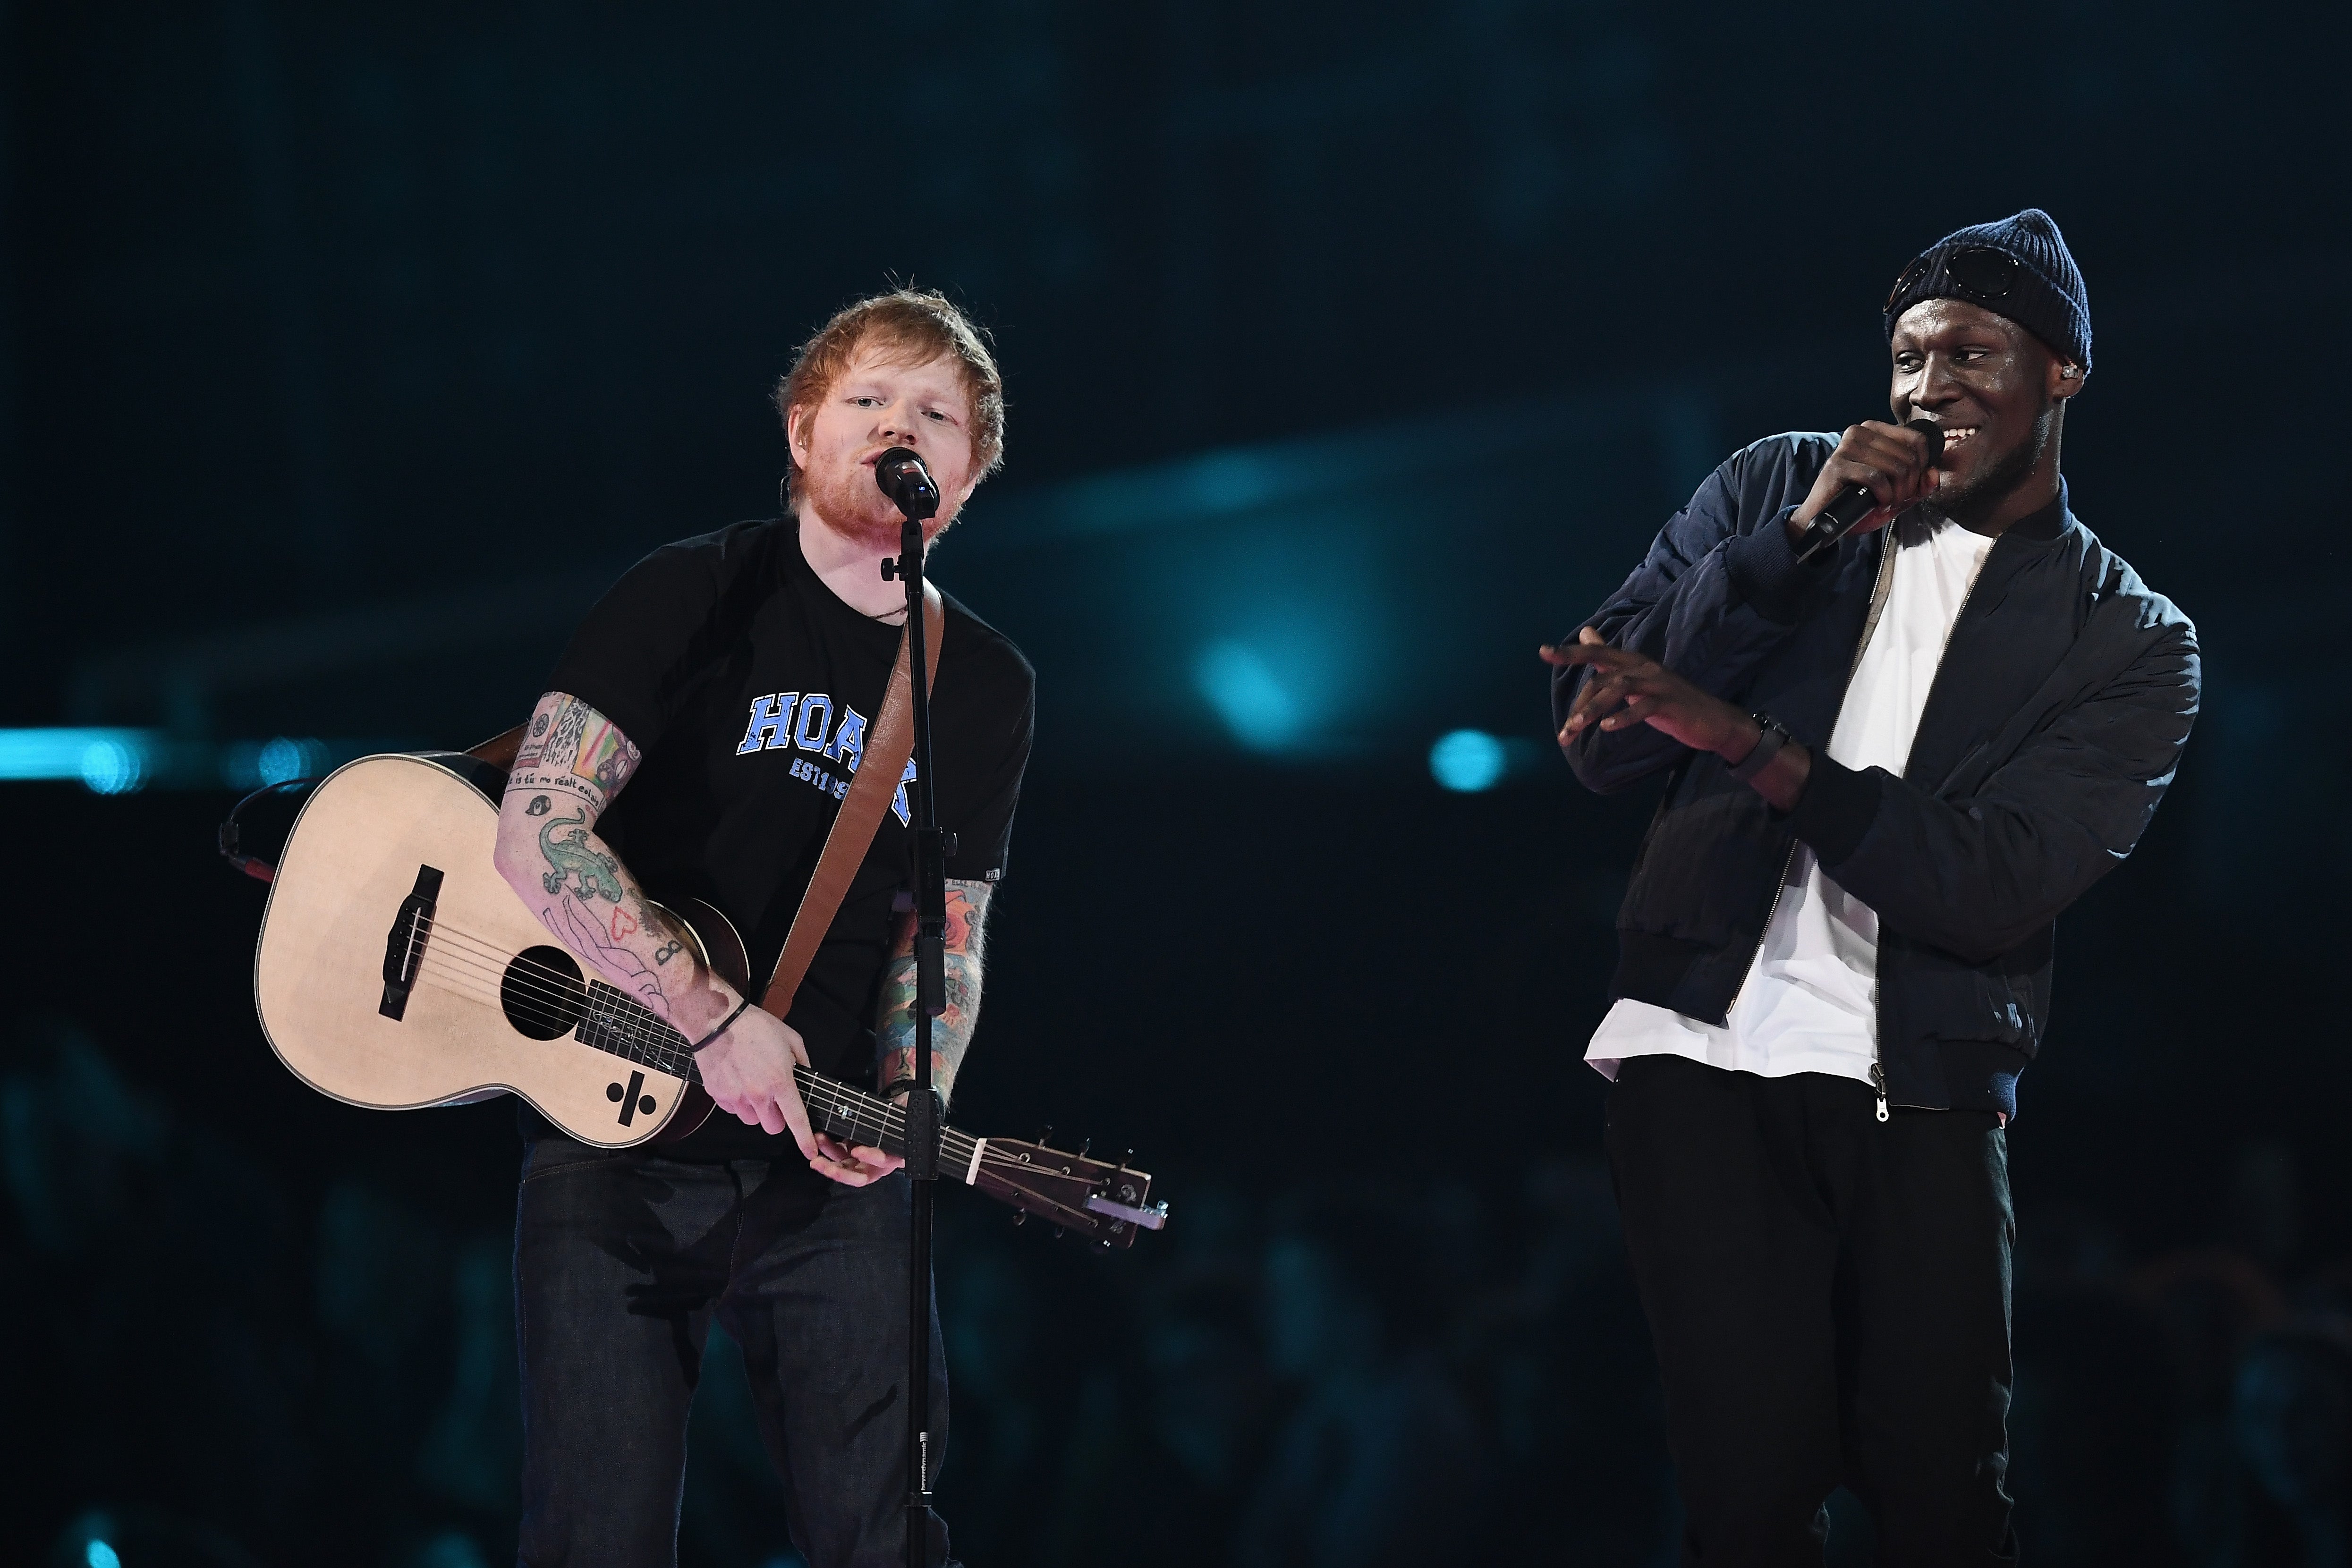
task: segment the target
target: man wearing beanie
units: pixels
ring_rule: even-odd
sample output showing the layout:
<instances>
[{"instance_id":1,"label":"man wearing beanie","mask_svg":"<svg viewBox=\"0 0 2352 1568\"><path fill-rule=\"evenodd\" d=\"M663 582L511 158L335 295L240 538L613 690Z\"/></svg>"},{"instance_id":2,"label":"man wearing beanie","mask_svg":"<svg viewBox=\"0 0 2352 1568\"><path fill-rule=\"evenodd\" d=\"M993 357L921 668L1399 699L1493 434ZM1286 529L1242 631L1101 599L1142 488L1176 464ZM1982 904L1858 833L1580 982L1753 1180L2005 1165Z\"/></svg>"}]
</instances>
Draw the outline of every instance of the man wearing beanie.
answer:
<instances>
[{"instance_id":1,"label":"man wearing beanie","mask_svg":"<svg viewBox=\"0 0 2352 1568\"><path fill-rule=\"evenodd\" d=\"M1630 1254L1659 1357L1686 1521L1686 1564L1820 1563L1831 1490L1847 1485L1874 1515L1882 1562L1912 1566L2013 1562L2007 1469L2011 1211L2004 1129L2050 1014L2054 918L2136 845L2175 769L2199 703L2199 659L2191 624L2073 516L2059 464L2064 414L2092 369L2085 287L2053 220L2032 210L1948 236L1903 269L1883 308L1891 357L1891 421L1763 439L1729 457L1666 525L1638 570L1549 659L1560 744L1583 784L1608 792L1659 777L1665 789L1620 912L1621 962L1587 1061L1611 1079L1606 1138ZM1848 534L1817 549L1806 529L1839 495L1858 485L1875 505Z\"/></svg>"}]
</instances>

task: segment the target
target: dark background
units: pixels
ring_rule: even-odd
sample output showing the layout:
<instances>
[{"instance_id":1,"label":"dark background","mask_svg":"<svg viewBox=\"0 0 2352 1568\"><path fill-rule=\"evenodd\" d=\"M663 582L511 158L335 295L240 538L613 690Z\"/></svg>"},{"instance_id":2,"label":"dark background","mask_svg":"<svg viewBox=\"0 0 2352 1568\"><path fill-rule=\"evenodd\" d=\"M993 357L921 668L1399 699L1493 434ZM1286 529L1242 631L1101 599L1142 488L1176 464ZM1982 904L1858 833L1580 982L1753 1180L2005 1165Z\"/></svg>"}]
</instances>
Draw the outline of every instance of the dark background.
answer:
<instances>
[{"instance_id":1,"label":"dark background","mask_svg":"<svg viewBox=\"0 0 2352 1568\"><path fill-rule=\"evenodd\" d=\"M522 716L569 623L619 569L656 543L772 510L784 453L763 393L833 308L897 279L947 288L994 331L1011 392L1009 460L935 558L940 580L1021 642L1039 667L1042 722L959 1124L1024 1136L1044 1123L1140 1153L1175 1216L1130 1256L1089 1259L960 1192L943 1194L941 1285L958 1406L941 1504L972 1563L1671 1562L1674 1511L1644 1337L1618 1254L1583 1040L1604 1009L1613 904L1652 799L1586 797L1549 753L1537 644L1588 612L1710 465L1759 434L1843 424L1884 407L1878 302L1906 259L1951 228L2039 204L2058 217L2090 284L2097 368L2066 432L2074 509L2200 624L2209 700L2186 765L2140 851L2063 921L2056 1018L2011 1136L2019 1214L2015 1490L2028 1549L2050 1563L2341 1564L2352 1536L2352 1260L2339 946L2347 869L2337 396L2347 342L2341 11L2091 1L1865 12L1821 6L915 3L889 8L9 4L0 31L0 726L137 725L194 746L301 737L323 753L470 742ZM17 783L5 1071L0 1558L84 1564L345 1563L465 1568L510 1552L517 1426L506 1262L516 1144L506 1104L390 1117L316 1098L277 1066L250 1014L248 956L264 894L210 854L229 790ZM728 1568L796 1561L724 1348L698 1404L681 1555ZM1507 737L1511 770L1487 793L1440 790L1427 748L1463 726ZM1866 1524L1841 1497L1832 1558L1868 1562Z\"/></svg>"}]
</instances>

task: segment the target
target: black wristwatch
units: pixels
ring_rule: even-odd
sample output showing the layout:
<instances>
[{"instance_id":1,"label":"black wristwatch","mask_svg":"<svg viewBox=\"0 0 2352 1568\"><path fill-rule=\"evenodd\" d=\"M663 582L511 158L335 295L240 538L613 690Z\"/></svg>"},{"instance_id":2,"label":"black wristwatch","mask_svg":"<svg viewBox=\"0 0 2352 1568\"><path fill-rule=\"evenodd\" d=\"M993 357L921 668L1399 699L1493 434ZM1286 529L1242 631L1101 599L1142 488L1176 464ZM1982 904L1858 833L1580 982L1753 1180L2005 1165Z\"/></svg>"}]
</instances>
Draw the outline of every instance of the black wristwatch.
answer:
<instances>
[{"instance_id":1,"label":"black wristwatch","mask_svg":"<svg viewBox=\"0 0 2352 1568\"><path fill-rule=\"evenodd\" d=\"M1761 727L1762 732L1757 744L1740 762L1729 768L1729 777L1735 781L1746 783L1762 770L1778 752L1791 737L1790 732L1780 721L1764 713L1752 713L1750 716Z\"/></svg>"}]
</instances>

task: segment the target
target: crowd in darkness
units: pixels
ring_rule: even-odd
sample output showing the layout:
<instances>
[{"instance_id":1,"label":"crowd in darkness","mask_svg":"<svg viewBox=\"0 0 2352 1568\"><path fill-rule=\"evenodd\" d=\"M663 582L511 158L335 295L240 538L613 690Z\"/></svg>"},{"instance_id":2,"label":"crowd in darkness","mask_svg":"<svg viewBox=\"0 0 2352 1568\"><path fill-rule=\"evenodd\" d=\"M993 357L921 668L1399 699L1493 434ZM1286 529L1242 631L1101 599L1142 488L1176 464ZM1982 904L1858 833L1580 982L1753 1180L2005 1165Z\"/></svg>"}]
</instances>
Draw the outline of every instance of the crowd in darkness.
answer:
<instances>
[{"instance_id":1,"label":"crowd in darkness","mask_svg":"<svg viewBox=\"0 0 2352 1568\"><path fill-rule=\"evenodd\" d=\"M1383 1565L1503 1561L1670 1563L1676 1521L1658 1392L1601 1166L1564 1155L1473 1180L1170 1169L1174 1221L1131 1253L1092 1257L961 1191L942 1194L940 1297L954 1381L953 1436L941 1499L965 1559L980 1564ZM507 1190L364 1160L304 1185L268 1154L194 1124L76 1026L52 1018L16 1022L0 1102L5 1134L7 1408L55 1412L9 1477L13 1517L37 1522L56 1563L82 1563L89 1540L107 1538L124 1564L341 1562L451 1568L503 1561L511 1539L519 1434L508 1277ZM2282 1151L2256 1145L2241 1155L2236 1246L2133 1256L2091 1212L2025 1208L2017 1244L2013 1486L2022 1534L2039 1562L2142 1568L2336 1567L2352 1552L2352 1262L2296 1266L2295 1176ZM794 1563L733 1350L714 1333L696 1411L681 1551L687 1563L750 1568ZM1833 1500L1832 1564L1869 1563L1868 1521L1843 1494Z\"/></svg>"}]
</instances>

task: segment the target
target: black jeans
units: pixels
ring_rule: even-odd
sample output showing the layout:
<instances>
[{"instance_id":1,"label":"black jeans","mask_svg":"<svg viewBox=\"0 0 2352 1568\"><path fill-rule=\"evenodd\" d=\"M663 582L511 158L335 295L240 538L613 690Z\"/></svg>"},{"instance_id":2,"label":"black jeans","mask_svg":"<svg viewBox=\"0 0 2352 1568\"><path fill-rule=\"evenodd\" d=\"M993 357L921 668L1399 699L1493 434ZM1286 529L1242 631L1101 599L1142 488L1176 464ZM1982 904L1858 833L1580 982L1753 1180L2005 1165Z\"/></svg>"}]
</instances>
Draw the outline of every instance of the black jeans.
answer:
<instances>
[{"instance_id":1,"label":"black jeans","mask_svg":"<svg viewBox=\"0 0 2352 1568\"><path fill-rule=\"evenodd\" d=\"M1768 1079L1663 1055L1626 1061L1608 1098L1607 1144L1632 1263L1663 1372L1668 1434L1685 1509L1685 1563L1762 1568L1822 1563L1827 1493L1843 1481L1871 1511L1887 1565L2007 1563L2016 1557L2005 1479L2011 1371L2008 1313L2012 1225L2003 1133L1993 1112L1897 1110L1881 1124L1867 1085L1816 1073Z\"/></svg>"},{"instance_id":2,"label":"black jeans","mask_svg":"<svg viewBox=\"0 0 2352 1568\"><path fill-rule=\"evenodd\" d=\"M525 1158L518 1210L514 1281L526 1429L519 1562L526 1568L647 1568L675 1563L688 1410L712 1314L741 1346L767 1449L785 1485L790 1535L814 1568L897 1568L904 1560L908 1181L899 1175L858 1190L838 1186L797 1165L680 1163L639 1151L610 1153L550 1135L533 1142ZM930 1433L933 1476L945 1454L947 1384L933 1305ZM947 1562L946 1527L929 1518L931 1563Z\"/></svg>"}]
</instances>

